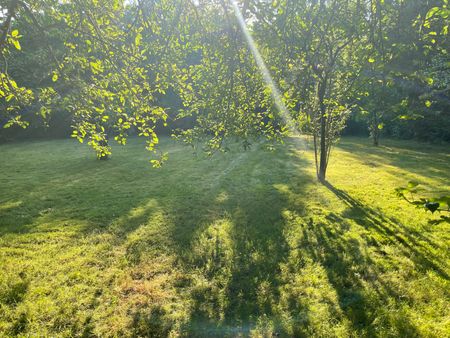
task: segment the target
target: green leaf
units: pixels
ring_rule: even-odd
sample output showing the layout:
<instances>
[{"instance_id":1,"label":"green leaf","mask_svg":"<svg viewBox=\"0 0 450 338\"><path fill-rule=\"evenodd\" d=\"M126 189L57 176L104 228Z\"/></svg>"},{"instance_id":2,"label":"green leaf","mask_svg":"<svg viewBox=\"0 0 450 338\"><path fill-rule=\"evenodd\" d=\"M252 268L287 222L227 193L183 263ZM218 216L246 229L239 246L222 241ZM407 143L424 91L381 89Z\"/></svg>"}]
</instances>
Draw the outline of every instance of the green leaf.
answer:
<instances>
[{"instance_id":1,"label":"green leaf","mask_svg":"<svg viewBox=\"0 0 450 338\"><path fill-rule=\"evenodd\" d=\"M368 61L370 63L374 63L375 61L375 59L373 58L369 58Z\"/></svg>"},{"instance_id":2,"label":"green leaf","mask_svg":"<svg viewBox=\"0 0 450 338\"><path fill-rule=\"evenodd\" d=\"M138 33L135 38L135 46L138 47L139 47L142 37L143 36L139 33Z\"/></svg>"},{"instance_id":3,"label":"green leaf","mask_svg":"<svg viewBox=\"0 0 450 338\"><path fill-rule=\"evenodd\" d=\"M21 46L18 40L14 39L15 40L11 40L13 44L17 50L21 50Z\"/></svg>"},{"instance_id":4,"label":"green leaf","mask_svg":"<svg viewBox=\"0 0 450 338\"><path fill-rule=\"evenodd\" d=\"M440 8L438 7L434 7L430 9L426 15L426 19L429 19L430 18L440 11Z\"/></svg>"},{"instance_id":5,"label":"green leaf","mask_svg":"<svg viewBox=\"0 0 450 338\"><path fill-rule=\"evenodd\" d=\"M425 102L426 107L430 107L432 105L431 101L428 100L426 101Z\"/></svg>"},{"instance_id":6,"label":"green leaf","mask_svg":"<svg viewBox=\"0 0 450 338\"><path fill-rule=\"evenodd\" d=\"M97 62L90 62L91 69L94 74L97 74L103 72L103 68L100 60L95 61Z\"/></svg>"},{"instance_id":7,"label":"green leaf","mask_svg":"<svg viewBox=\"0 0 450 338\"><path fill-rule=\"evenodd\" d=\"M57 73L53 73L52 80L54 82L56 82L58 79L58 74Z\"/></svg>"}]
</instances>

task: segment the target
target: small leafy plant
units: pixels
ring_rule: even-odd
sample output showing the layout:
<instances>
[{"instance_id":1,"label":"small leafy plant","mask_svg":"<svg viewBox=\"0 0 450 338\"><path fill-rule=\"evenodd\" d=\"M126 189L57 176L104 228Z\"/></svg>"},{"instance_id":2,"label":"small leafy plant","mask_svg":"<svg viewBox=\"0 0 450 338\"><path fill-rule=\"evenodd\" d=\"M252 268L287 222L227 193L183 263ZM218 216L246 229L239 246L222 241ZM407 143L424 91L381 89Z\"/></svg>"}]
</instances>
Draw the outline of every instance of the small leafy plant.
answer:
<instances>
[{"instance_id":1,"label":"small leafy plant","mask_svg":"<svg viewBox=\"0 0 450 338\"><path fill-rule=\"evenodd\" d=\"M415 205L416 207L425 209L425 211L429 211L433 214L436 212L450 212L450 195L436 196L428 198L419 196L420 197L415 197L421 192L421 188L419 183L415 181L410 181L406 187L400 187L395 189L398 196L402 198L411 204ZM437 222L444 222L442 221L450 222L450 217L441 214L441 219Z\"/></svg>"}]
</instances>

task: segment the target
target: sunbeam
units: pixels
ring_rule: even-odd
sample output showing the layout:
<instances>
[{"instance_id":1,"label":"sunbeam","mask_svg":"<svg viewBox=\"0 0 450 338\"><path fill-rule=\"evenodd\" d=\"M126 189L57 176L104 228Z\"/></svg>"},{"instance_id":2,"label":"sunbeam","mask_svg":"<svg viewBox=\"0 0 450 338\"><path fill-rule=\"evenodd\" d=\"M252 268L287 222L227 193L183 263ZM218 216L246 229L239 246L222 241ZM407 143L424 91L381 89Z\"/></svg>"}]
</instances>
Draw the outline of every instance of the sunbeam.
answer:
<instances>
[{"instance_id":1,"label":"sunbeam","mask_svg":"<svg viewBox=\"0 0 450 338\"><path fill-rule=\"evenodd\" d=\"M270 72L265 63L252 36L251 35L244 18L235 0L230 0L240 27L248 44L257 65L263 77L265 83L270 88L272 97L277 108L280 113L282 118L288 129L293 136L298 136L301 134L290 115L288 110L282 99L280 92L271 75ZM306 143L299 138L295 137L296 141L304 148L306 148Z\"/></svg>"}]
</instances>

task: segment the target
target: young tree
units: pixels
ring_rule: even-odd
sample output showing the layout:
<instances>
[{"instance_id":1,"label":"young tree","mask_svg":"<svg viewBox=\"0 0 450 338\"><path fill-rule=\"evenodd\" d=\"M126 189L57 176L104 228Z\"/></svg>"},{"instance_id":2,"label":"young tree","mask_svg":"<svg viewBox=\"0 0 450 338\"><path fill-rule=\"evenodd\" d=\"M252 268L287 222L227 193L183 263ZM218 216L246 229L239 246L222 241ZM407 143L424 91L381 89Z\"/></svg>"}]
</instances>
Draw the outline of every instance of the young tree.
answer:
<instances>
[{"instance_id":1,"label":"young tree","mask_svg":"<svg viewBox=\"0 0 450 338\"><path fill-rule=\"evenodd\" d=\"M277 76L286 98L294 102L297 112L293 113L297 119L306 122L306 127L313 135L317 174L319 180L325 180L331 149L338 138L353 104L352 95L356 89L354 85L361 74L361 60L364 53L362 47L368 39L364 33L364 19L367 12L361 1L319 0L321 1L286 1L258 2L254 3L254 13L257 18L255 27L270 63L274 68L279 69Z\"/></svg>"}]
</instances>

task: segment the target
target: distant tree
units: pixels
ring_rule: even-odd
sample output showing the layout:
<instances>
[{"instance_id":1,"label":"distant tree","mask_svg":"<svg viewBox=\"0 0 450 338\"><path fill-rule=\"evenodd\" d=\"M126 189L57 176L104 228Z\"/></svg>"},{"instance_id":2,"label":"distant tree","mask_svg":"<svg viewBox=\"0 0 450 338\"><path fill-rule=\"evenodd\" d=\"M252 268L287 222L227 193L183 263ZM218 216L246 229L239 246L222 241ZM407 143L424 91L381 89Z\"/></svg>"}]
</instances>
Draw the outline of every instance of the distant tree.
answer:
<instances>
[{"instance_id":1,"label":"distant tree","mask_svg":"<svg viewBox=\"0 0 450 338\"><path fill-rule=\"evenodd\" d=\"M370 67L365 70L363 79L366 94L361 101L362 110L367 112L366 117L373 143L378 144L380 135L383 130L393 136L412 137L428 140L444 140L448 137L445 132L449 119L446 113L449 101L448 90L448 69L445 65L448 60L448 24L442 16L449 16L445 8L435 7L441 1L386 1L372 0L369 17Z\"/></svg>"}]
</instances>

